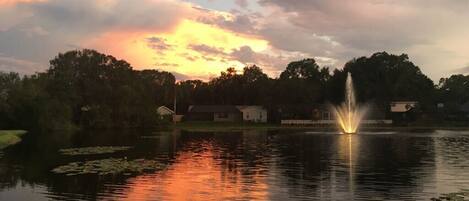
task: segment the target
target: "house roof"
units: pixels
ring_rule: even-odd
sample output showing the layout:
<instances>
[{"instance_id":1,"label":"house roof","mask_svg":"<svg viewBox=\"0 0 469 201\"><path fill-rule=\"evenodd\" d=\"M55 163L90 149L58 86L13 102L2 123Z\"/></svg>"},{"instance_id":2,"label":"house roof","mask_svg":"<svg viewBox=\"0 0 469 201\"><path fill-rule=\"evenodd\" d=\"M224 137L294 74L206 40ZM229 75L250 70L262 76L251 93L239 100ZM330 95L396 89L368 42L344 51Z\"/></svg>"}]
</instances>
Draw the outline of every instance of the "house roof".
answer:
<instances>
[{"instance_id":1,"label":"house roof","mask_svg":"<svg viewBox=\"0 0 469 201\"><path fill-rule=\"evenodd\" d=\"M393 104L415 104L419 102L417 101L393 101L389 103Z\"/></svg>"},{"instance_id":2,"label":"house roof","mask_svg":"<svg viewBox=\"0 0 469 201\"><path fill-rule=\"evenodd\" d=\"M260 110L264 110L266 109L262 106L258 105L237 105L239 106L234 106L241 111L247 109L255 109Z\"/></svg>"},{"instance_id":3,"label":"house roof","mask_svg":"<svg viewBox=\"0 0 469 201\"><path fill-rule=\"evenodd\" d=\"M176 113L174 111L165 106L161 106L157 108L157 111L160 113L164 111L165 112L167 112L172 114Z\"/></svg>"},{"instance_id":4,"label":"house roof","mask_svg":"<svg viewBox=\"0 0 469 201\"><path fill-rule=\"evenodd\" d=\"M230 105L194 105L189 107L189 112L192 113L214 113L218 112L229 113L239 113L240 111L236 106Z\"/></svg>"}]
</instances>

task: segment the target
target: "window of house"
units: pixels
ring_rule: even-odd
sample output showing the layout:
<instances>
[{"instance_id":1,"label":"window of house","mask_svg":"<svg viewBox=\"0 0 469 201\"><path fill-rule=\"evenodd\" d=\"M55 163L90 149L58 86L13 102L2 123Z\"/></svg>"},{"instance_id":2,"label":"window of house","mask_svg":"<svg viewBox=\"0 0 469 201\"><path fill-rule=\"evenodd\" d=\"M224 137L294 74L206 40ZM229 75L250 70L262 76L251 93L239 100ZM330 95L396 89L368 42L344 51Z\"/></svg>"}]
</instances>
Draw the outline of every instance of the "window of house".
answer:
<instances>
[{"instance_id":1,"label":"window of house","mask_svg":"<svg viewBox=\"0 0 469 201\"><path fill-rule=\"evenodd\" d=\"M328 112L323 112L323 120L330 120L330 113Z\"/></svg>"}]
</instances>

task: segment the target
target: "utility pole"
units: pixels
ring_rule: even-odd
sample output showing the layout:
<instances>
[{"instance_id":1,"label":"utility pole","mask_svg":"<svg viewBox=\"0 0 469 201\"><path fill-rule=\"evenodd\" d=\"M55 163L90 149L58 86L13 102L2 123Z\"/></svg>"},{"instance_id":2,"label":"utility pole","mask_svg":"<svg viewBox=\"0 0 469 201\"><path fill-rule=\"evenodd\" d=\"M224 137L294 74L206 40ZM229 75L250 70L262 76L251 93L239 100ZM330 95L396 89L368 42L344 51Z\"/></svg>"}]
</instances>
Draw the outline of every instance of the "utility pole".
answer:
<instances>
[{"instance_id":1,"label":"utility pole","mask_svg":"<svg viewBox=\"0 0 469 201\"><path fill-rule=\"evenodd\" d=\"M176 123L177 121L177 83L175 83L174 90L173 111L174 109L173 119L173 123Z\"/></svg>"}]
</instances>

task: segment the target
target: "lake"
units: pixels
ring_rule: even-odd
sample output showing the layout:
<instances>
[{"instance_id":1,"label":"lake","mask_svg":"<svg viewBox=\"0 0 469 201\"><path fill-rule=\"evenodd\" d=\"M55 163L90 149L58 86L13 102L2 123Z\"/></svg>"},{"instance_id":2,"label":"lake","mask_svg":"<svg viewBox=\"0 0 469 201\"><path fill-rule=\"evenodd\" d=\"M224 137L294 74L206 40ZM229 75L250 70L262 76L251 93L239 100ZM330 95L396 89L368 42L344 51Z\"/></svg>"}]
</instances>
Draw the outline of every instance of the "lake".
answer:
<instances>
[{"instance_id":1,"label":"lake","mask_svg":"<svg viewBox=\"0 0 469 201\"><path fill-rule=\"evenodd\" d=\"M58 133L38 134L29 132L19 144L4 149L0 159L0 200L169 200L368 200L429 200L444 193L456 192L469 188L469 131L448 131L440 130L420 132L364 132L354 135L344 135L331 132L312 132L305 130L257 130L229 131L231 132L193 132L177 130L161 131L88 131L75 134ZM51 172L54 168L74 162L105 159L118 158L125 160L142 159L155 161L165 165L162 169L131 174L100 175L96 174L73 175L69 176ZM64 155L58 149L95 146L124 146L130 148L113 153L81 155Z\"/></svg>"}]
</instances>

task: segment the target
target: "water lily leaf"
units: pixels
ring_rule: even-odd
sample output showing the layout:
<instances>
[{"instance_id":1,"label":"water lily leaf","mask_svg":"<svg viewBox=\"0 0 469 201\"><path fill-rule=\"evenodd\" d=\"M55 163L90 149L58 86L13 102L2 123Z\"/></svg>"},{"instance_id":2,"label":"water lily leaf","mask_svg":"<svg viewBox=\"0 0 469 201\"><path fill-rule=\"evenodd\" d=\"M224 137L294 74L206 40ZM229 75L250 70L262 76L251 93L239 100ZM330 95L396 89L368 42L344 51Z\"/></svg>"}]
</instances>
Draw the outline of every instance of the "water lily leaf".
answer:
<instances>
[{"instance_id":1,"label":"water lily leaf","mask_svg":"<svg viewBox=\"0 0 469 201\"><path fill-rule=\"evenodd\" d=\"M76 148L60 149L59 152L64 155L76 156L77 155L85 155L104 154L113 153L130 149L132 147L126 146L98 146L94 147L84 147Z\"/></svg>"},{"instance_id":2,"label":"water lily leaf","mask_svg":"<svg viewBox=\"0 0 469 201\"><path fill-rule=\"evenodd\" d=\"M443 194L437 198L433 198L430 200L439 201L469 201L469 189L462 189L462 190L458 192L450 193Z\"/></svg>"},{"instance_id":3,"label":"water lily leaf","mask_svg":"<svg viewBox=\"0 0 469 201\"><path fill-rule=\"evenodd\" d=\"M160 170L165 168L165 165L159 162L153 160L139 159L133 160L129 160L121 158L111 158L107 159L95 160L83 162L74 162L54 168L52 172L59 174L64 174L67 176L71 176L87 174L109 175L113 175L120 174L127 175L146 172Z\"/></svg>"}]
</instances>

